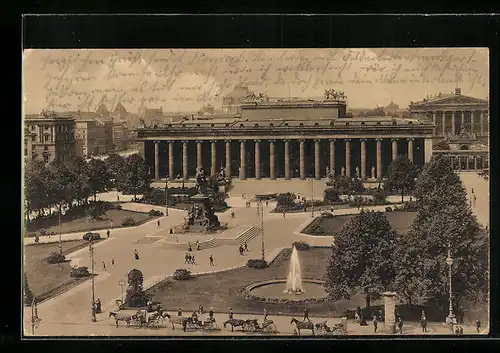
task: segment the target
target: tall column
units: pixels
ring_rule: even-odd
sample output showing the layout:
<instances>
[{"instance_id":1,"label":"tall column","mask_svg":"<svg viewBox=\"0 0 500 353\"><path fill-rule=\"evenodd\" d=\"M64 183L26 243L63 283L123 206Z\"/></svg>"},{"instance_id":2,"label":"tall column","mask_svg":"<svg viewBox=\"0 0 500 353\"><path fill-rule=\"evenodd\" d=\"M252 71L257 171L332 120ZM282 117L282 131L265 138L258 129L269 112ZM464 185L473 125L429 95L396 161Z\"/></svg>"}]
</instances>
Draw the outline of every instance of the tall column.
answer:
<instances>
[{"instance_id":1,"label":"tall column","mask_svg":"<svg viewBox=\"0 0 500 353\"><path fill-rule=\"evenodd\" d=\"M259 180L261 179L260 166L260 140L254 140L255 152L255 179Z\"/></svg>"},{"instance_id":2,"label":"tall column","mask_svg":"<svg viewBox=\"0 0 500 353\"><path fill-rule=\"evenodd\" d=\"M465 126L465 111L462 111L461 114L461 128L464 128Z\"/></svg>"},{"instance_id":3,"label":"tall column","mask_svg":"<svg viewBox=\"0 0 500 353\"><path fill-rule=\"evenodd\" d=\"M211 173L210 173L212 177L215 177L217 173L217 168L216 149L216 141L214 140L212 141L211 142Z\"/></svg>"},{"instance_id":4,"label":"tall column","mask_svg":"<svg viewBox=\"0 0 500 353\"><path fill-rule=\"evenodd\" d=\"M433 135L436 135L437 126L436 121L436 113L434 110L432 113L433 122L434 126Z\"/></svg>"},{"instance_id":5,"label":"tall column","mask_svg":"<svg viewBox=\"0 0 500 353\"><path fill-rule=\"evenodd\" d=\"M455 122L455 116L456 112L454 111L452 111L452 135L455 135L456 131Z\"/></svg>"},{"instance_id":6,"label":"tall column","mask_svg":"<svg viewBox=\"0 0 500 353\"><path fill-rule=\"evenodd\" d=\"M304 157L305 159L304 152L304 145L305 141L304 140L300 140L300 155L299 159L300 167L300 178L301 180L305 180L305 174Z\"/></svg>"},{"instance_id":7,"label":"tall column","mask_svg":"<svg viewBox=\"0 0 500 353\"><path fill-rule=\"evenodd\" d=\"M316 180L320 180L321 179L320 168L320 140L317 139L313 142L315 143L314 147L315 157L315 178Z\"/></svg>"},{"instance_id":8,"label":"tall column","mask_svg":"<svg viewBox=\"0 0 500 353\"><path fill-rule=\"evenodd\" d=\"M477 156L475 156L473 157L474 161L474 170L477 170L478 169Z\"/></svg>"},{"instance_id":9,"label":"tall column","mask_svg":"<svg viewBox=\"0 0 500 353\"><path fill-rule=\"evenodd\" d=\"M442 114L442 132L443 136L446 136L446 125L445 121L446 117L446 111L443 111Z\"/></svg>"},{"instance_id":10,"label":"tall column","mask_svg":"<svg viewBox=\"0 0 500 353\"><path fill-rule=\"evenodd\" d=\"M398 147L397 143L398 139L397 138L393 138L392 141L392 160L395 160L398 154Z\"/></svg>"},{"instance_id":11,"label":"tall column","mask_svg":"<svg viewBox=\"0 0 500 353\"><path fill-rule=\"evenodd\" d=\"M432 156L432 140L431 138L428 138L424 139L424 163L426 163L430 161Z\"/></svg>"},{"instance_id":12,"label":"tall column","mask_svg":"<svg viewBox=\"0 0 500 353\"><path fill-rule=\"evenodd\" d=\"M270 163L270 178L271 180L275 180L276 178L275 167L276 163L275 156L276 156L275 149L275 140L270 140L269 143Z\"/></svg>"},{"instance_id":13,"label":"tall column","mask_svg":"<svg viewBox=\"0 0 500 353\"><path fill-rule=\"evenodd\" d=\"M449 156L452 169L453 170L455 170L455 158L453 156Z\"/></svg>"},{"instance_id":14,"label":"tall column","mask_svg":"<svg viewBox=\"0 0 500 353\"><path fill-rule=\"evenodd\" d=\"M169 164L169 178L170 180L174 180L175 176L174 175L174 160L173 145L174 141L170 141L168 142Z\"/></svg>"},{"instance_id":15,"label":"tall column","mask_svg":"<svg viewBox=\"0 0 500 353\"><path fill-rule=\"evenodd\" d=\"M183 160L182 158L183 164L183 179L186 180L188 179L188 160L187 145L188 141L183 141L183 150L182 154Z\"/></svg>"},{"instance_id":16,"label":"tall column","mask_svg":"<svg viewBox=\"0 0 500 353\"><path fill-rule=\"evenodd\" d=\"M229 140L225 141L225 155L226 159L225 172L226 177L229 179L231 178L231 142L232 141Z\"/></svg>"},{"instance_id":17,"label":"tall column","mask_svg":"<svg viewBox=\"0 0 500 353\"><path fill-rule=\"evenodd\" d=\"M290 142L289 140L285 140L284 143L284 154L285 174L285 178L286 180L290 180L290 150L289 146Z\"/></svg>"},{"instance_id":18,"label":"tall column","mask_svg":"<svg viewBox=\"0 0 500 353\"><path fill-rule=\"evenodd\" d=\"M239 174L240 180L245 180L246 178L246 159L245 144L245 140L241 140L240 143L240 176Z\"/></svg>"},{"instance_id":19,"label":"tall column","mask_svg":"<svg viewBox=\"0 0 500 353\"><path fill-rule=\"evenodd\" d=\"M159 141L154 141L154 170L155 180L159 180L160 179L159 172Z\"/></svg>"},{"instance_id":20,"label":"tall column","mask_svg":"<svg viewBox=\"0 0 500 353\"><path fill-rule=\"evenodd\" d=\"M377 179L382 179L382 139L377 139L376 142L376 152L377 168L376 172L377 176Z\"/></svg>"},{"instance_id":21,"label":"tall column","mask_svg":"<svg viewBox=\"0 0 500 353\"><path fill-rule=\"evenodd\" d=\"M366 171L366 139L361 139L361 179L365 179L367 174Z\"/></svg>"},{"instance_id":22,"label":"tall column","mask_svg":"<svg viewBox=\"0 0 500 353\"><path fill-rule=\"evenodd\" d=\"M202 141L199 140L195 143L197 143L197 171L201 168L203 164L202 161Z\"/></svg>"},{"instance_id":23,"label":"tall column","mask_svg":"<svg viewBox=\"0 0 500 353\"><path fill-rule=\"evenodd\" d=\"M409 159L412 164L414 160L413 144L414 138L408 138L408 159Z\"/></svg>"},{"instance_id":24,"label":"tall column","mask_svg":"<svg viewBox=\"0 0 500 353\"><path fill-rule=\"evenodd\" d=\"M345 139L345 153L346 165L345 174L347 177L351 177L351 160L350 139Z\"/></svg>"},{"instance_id":25,"label":"tall column","mask_svg":"<svg viewBox=\"0 0 500 353\"><path fill-rule=\"evenodd\" d=\"M335 139L331 139L329 140L330 144L330 163L329 161L330 174L333 176L335 176Z\"/></svg>"},{"instance_id":26,"label":"tall column","mask_svg":"<svg viewBox=\"0 0 500 353\"><path fill-rule=\"evenodd\" d=\"M480 135L484 135L484 111L480 111L480 116L479 114L480 122Z\"/></svg>"},{"instance_id":27,"label":"tall column","mask_svg":"<svg viewBox=\"0 0 500 353\"><path fill-rule=\"evenodd\" d=\"M473 133L475 132L475 126L474 128L475 122L475 111L471 111L470 114L470 121L471 127L470 132Z\"/></svg>"}]
</instances>

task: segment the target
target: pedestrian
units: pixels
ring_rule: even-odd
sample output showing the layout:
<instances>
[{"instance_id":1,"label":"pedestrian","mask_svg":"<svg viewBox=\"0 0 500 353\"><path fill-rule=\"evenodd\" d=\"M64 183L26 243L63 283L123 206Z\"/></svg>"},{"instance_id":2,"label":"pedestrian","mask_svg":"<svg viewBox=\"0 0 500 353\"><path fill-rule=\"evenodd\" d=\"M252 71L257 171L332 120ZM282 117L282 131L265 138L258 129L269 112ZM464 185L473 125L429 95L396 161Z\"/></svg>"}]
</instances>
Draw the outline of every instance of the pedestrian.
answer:
<instances>
[{"instance_id":1,"label":"pedestrian","mask_svg":"<svg viewBox=\"0 0 500 353\"><path fill-rule=\"evenodd\" d=\"M157 221L157 226L160 227L160 220Z\"/></svg>"},{"instance_id":2,"label":"pedestrian","mask_svg":"<svg viewBox=\"0 0 500 353\"><path fill-rule=\"evenodd\" d=\"M296 330L294 327L293 332L293 336L298 336L297 328Z\"/></svg>"},{"instance_id":3,"label":"pedestrian","mask_svg":"<svg viewBox=\"0 0 500 353\"><path fill-rule=\"evenodd\" d=\"M248 251L248 247L247 242L244 242L244 250L247 251Z\"/></svg>"},{"instance_id":4,"label":"pedestrian","mask_svg":"<svg viewBox=\"0 0 500 353\"><path fill-rule=\"evenodd\" d=\"M191 262L192 264L196 264L195 261L195 255L193 255L195 254L191 255Z\"/></svg>"},{"instance_id":5,"label":"pedestrian","mask_svg":"<svg viewBox=\"0 0 500 353\"><path fill-rule=\"evenodd\" d=\"M187 264L188 262L188 253L186 253L185 256L185 260L184 264Z\"/></svg>"},{"instance_id":6,"label":"pedestrian","mask_svg":"<svg viewBox=\"0 0 500 353\"><path fill-rule=\"evenodd\" d=\"M188 242L188 251L191 252L192 251L192 247L190 242Z\"/></svg>"},{"instance_id":7,"label":"pedestrian","mask_svg":"<svg viewBox=\"0 0 500 353\"><path fill-rule=\"evenodd\" d=\"M192 262L192 258L191 254L188 253L188 264L191 264Z\"/></svg>"},{"instance_id":8,"label":"pedestrian","mask_svg":"<svg viewBox=\"0 0 500 353\"><path fill-rule=\"evenodd\" d=\"M267 315L268 317L267 309L264 308L264 322L267 321Z\"/></svg>"},{"instance_id":9,"label":"pedestrian","mask_svg":"<svg viewBox=\"0 0 500 353\"><path fill-rule=\"evenodd\" d=\"M139 260L139 255L137 250L135 248L134 252L134 256L136 260Z\"/></svg>"},{"instance_id":10,"label":"pedestrian","mask_svg":"<svg viewBox=\"0 0 500 353\"><path fill-rule=\"evenodd\" d=\"M398 325L398 327L400 334L403 334L403 320L399 315L397 323Z\"/></svg>"},{"instance_id":11,"label":"pedestrian","mask_svg":"<svg viewBox=\"0 0 500 353\"><path fill-rule=\"evenodd\" d=\"M232 308L230 308L229 313L229 320L233 319L233 313Z\"/></svg>"},{"instance_id":12,"label":"pedestrian","mask_svg":"<svg viewBox=\"0 0 500 353\"><path fill-rule=\"evenodd\" d=\"M214 266L214 262L213 257L211 254L209 257L209 264L210 266Z\"/></svg>"},{"instance_id":13,"label":"pedestrian","mask_svg":"<svg viewBox=\"0 0 500 353\"><path fill-rule=\"evenodd\" d=\"M284 219L285 217L285 210L282 211L283 217Z\"/></svg>"},{"instance_id":14,"label":"pedestrian","mask_svg":"<svg viewBox=\"0 0 500 353\"><path fill-rule=\"evenodd\" d=\"M473 204L474 208L476 204L476 197L477 196L473 195Z\"/></svg>"},{"instance_id":15,"label":"pedestrian","mask_svg":"<svg viewBox=\"0 0 500 353\"><path fill-rule=\"evenodd\" d=\"M463 328L461 325L459 328L459 335L463 335Z\"/></svg>"},{"instance_id":16,"label":"pedestrian","mask_svg":"<svg viewBox=\"0 0 500 353\"><path fill-rule=\"evenodd\" d=\"M173 230L172 227L170 227L169 232L169 234L173 234Z\"/></svg>"},{"instance_id":17,"label":"pedestrian","mask_svg":"<svg viewBox=\"0 0 500 353\"><path fill-rule=\"evenodd\" d=\"M427 320L425 316L424 315L421 319L421 322L422 332L427 332L426 327L427 329Z\"/></svg>"},{"instance_id":18,"label":"pedestrian","mask_svg":"<svg viewBox=\"0 0 500 353\"><path fill-rule=\"evenodd\" d=\"M472 201L473 200L469 199L469 205L472 209Z\"/></svg>"},{"instance_id":19,"label":"pedestrian","mask_svg":"<svg viewBox=\"0 0 500 353\"><path fill-rule=\"evenodd\" d=\"M201 250L200 244L197 244L196 250L199 251Z\"/></svg>"},{"instance_id":20,"label":"pedestrian","mask_svg":"<svg viewBox=\"0 0 500 353\"><path fill-rule=\"evenodd\" d=\"M481 322L478 318L476 321L476 327L477 333L480 333L481 323Z\"/></svg>"},{"instance_id":21,"label":"pedestrian","mask_svg":"<svg viewBox=\"0 0 500 353\"><path fill-rule=\"evenodd\" d=\"M374 334L375 333L377 332L378 324L378 320L376 315L373 316Z\"/></svg>"},{"instance_id":22,"label":"pedestrian","mask_svg":"<svg viewBox=\"0 0 500 353\"><path fill-rule=\"evenodd\" d=\"M199 314L204 314L204 310L203 305L200 304L199 307L198 312L199 310Z\"/></svg>"},{"instance_id":23,"label":"pedestrian","mask_svg":"<svg viewBox=\"0 0 500 353\"><path fill-rule=\"evenodd\" d=\"M266 203L266 208L268 208L268 200L266 200L265 205Z\"/></svg>"},{"instance_id":24,"label":"pedestrian","mask_svg":"<svg viewBox=\"0 0 500 353\"><path fill-rule=\"evenodd\" d=\"M209 318L212 319L213 319L214 315L213 307L211 307L209 313Z\"/></svg>"},{"instance_id":25,"label":"pedestrian","mask_svg":"<svg viewBox=\"0 0 500 353\"><path fill-rule=\"evenodd\" d=\"M181 308L179 308L177 314L178 317L181 317L182 316L182 312Z\"/></svg>"},{"instance_id":26,"label":"pedestrian","mask_svg":"<svg viewBox=\"0 0 500 353\"><path fill-rule=\"evenodd\" d=\"M235 215L234 211L230 211L232 212L230 214L232 219L236 218L235 217Z\"/></svg>"},{"instance_id":27,"label":"pedestrian","mask_svg":"<svg viewBox=\"0 0 500 353\"><path fill-rule=\"evenodd\" d=\"M111 263L113 266L115 264L115 260L116 259L112 258Z\"/></svg>"},{"instance_id":28,"label":"pedestrian","mask_svg":"<svg viewBox=\"0 0 500 353\"><path fill-rule=\"evenodd\" d=\"M308 310L306 307L304 310L303 316L304 314L303 318L303 322L305 322L306 319L309 323L310 321L308 314Z\"/></svg>"},{"instance_id":29,"label":"pedestrian","mask_svg":"<svg viewBox=\"0 0 500 353\"><path fill-rule=\"evenodd\" d=\"M111 237L110 236L110 230L108 229L106 233L107 234L107 238Z\"/></svg>"},{"instance_id":30,"label":"pedestrian","mask_svg":"<svg viewBox=\"0 0 500 353\"><path fill-rule=\"evenodd\" d=\"M119 203L120 199L119 195L117 195L117 196L117 200Z\"/></svg>"},{"instance_id":31,"label":"pedestrian","mask_svg":"<svg viewBox=\"0 0 500 353\"><path fill-rule=\"evenodd\" d=\"M35 237L35 243L39 243L39 236L38 233Z\"/></svg>"},{"instance_id":32,"label":"pedestrian","mask_svg":"<svg viewBox=\"0 0 500 353\"><path fill-rule=\"evenodd\" d=\"M103 270L106 270L106 266L104 261L102 261Z\"/></svg>"},{"instance_id":33,"label":"pedestrian","mask_svg":"<svg viewBox=\"0 0 500 353\"><path fill-rule=\"evenodd\" d=\"M474 194L474 189L472 187L472 192L470 193Z\"/></svg>"}]
</instances>

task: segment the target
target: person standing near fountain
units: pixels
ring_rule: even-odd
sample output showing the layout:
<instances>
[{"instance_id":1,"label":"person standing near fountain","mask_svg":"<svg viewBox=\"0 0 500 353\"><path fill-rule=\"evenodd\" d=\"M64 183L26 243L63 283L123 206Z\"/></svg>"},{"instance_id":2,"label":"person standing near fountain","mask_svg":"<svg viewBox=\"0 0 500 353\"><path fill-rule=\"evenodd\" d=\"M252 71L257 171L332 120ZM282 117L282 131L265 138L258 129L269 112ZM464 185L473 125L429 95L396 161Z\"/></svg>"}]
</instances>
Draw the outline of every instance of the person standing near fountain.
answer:
<instances>
[{"instance_id":1,"label":"person standing near fountain","mask_svg":"<svg viewBox=\"0 0 500 353\"><path fill-rule=\"evenodd\" d=\"M308 322L310 322L308 311L308 309L306 308L304 310L304 314L303 321L304 323L307 319Z\"/></svg>"}]
</instances>

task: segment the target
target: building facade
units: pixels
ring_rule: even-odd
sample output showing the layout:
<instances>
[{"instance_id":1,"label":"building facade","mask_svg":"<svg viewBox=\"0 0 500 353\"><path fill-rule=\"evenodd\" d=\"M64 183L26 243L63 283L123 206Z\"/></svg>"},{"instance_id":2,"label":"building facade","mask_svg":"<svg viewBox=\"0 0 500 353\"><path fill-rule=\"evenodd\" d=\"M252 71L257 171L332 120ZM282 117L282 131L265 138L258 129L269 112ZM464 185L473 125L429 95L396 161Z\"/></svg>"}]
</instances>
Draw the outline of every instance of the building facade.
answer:
<instances>
[{"instance_id":1,"label":"building facade","mask_svg":"<svg viewBox=\"0 0 500 353\"><path fill-rule=\"evenodd\" d=\"M40 159L47 163L54 161L67 161L76 156L75 133L75 120L72 116L59 114L52 112L43 112L39 115L25 118L25 126L31 134L32 155L32 159Z\"/></svg>"},{"instance_id":2,"label":"building facade","mask_svg":"<svg viewBox=\"0 0 500 353\"><path fill-rule=\"evenodd\" d=\"M350 118L346 113L346 100L335 99L318 101L306 100L298 101L267 100L263 101L243 102L236 114L209 120L187 120L162 126L138 128L138 138L142 143L142 153L156 179L181 177L187 179L194 177L199 166L209 171L212 176L224 169L226 176L243 179L252 178L288 179L313 177L319 179L329 175L359 176L364 179L381 179L393 159L400 154L406 154L413 163L420 165L431 159L433 124L429 122L416 119L397 119L390 117Z\"/></svg>"},{"instance_id":3,"label":"building facade","mask_svg":"<svg viewBox=\"0 0 500 353\"><path fill-rule=\"evenodd\" d=\"M103 125L94 118L90 117L76 120L75 125L76 151L76 155L85 158L94 155L98 155L108 153L108 148L106 138L106 132Z\"/></svg>"},{"instance_id":4,"label":"building facade","mask_svg":"<svg viewBox=\"0 0 500 353\"><path fill-rule=\"evenodd\" d=\"M24 160L27 161L33 159L33 142L36 142L36 134L31 132L29 127L25 127L24 130Z\"/></svg>"}]
</instances>

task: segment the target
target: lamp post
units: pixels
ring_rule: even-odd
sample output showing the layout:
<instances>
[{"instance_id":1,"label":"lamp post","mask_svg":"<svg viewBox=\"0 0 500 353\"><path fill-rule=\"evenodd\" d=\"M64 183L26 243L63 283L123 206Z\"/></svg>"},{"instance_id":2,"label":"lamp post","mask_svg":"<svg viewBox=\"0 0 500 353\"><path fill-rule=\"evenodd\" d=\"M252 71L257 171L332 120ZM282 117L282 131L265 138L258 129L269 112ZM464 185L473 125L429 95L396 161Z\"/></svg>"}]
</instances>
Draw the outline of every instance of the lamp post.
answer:
<instances>
[{"instance_id":1,"label":"lamp post","mask_svg":"<svg viewBox=\"0 0 500 353\"><path fill-rule=\"evenodd\" d=\"M94 284L95 286L94 279L94 252L93 241L93 237L90 238L90 243L89 247L91 262L91 289L92 295L91 316L91 322L96 322L96 314L95 301L95 297Z\"/></svg>"},{"instance_id":2,"label":"lamp post","mask_svg":"<svg viewBox=\"0 0 500 353\"><path fill-rule=\"evenodd\" d=\"M35 328L38 328L39 322L41 321L38 317L37 306L36 302L36 298L33 298L32 302L31 303L31 319L32 335L36 334L35 333Z\"/></svg>"},{"instance_id":3,"label":"lamp post","mask_svg":"<svg viewBox=\"0 0 500 353\"><path fill-rule=\"evenodd\" d=\"M167 175L165 186L165 216L168 216L168 181L169 177Z\"/></svg>"},{"instance_id":4,"label":"lamp post","mask_svg":"<svg viewBox=\"0 0 500 353\"><path fill-rule=\"evenodd\" d=\"M118 282L118 283L121 288L121 298L122 304L124 304L123 289L126 284L126 281L122 279L121 278Z\"/></svg>"},{"instance_id":5,"label":"lamp post","mask_svg":"<svg viewBox=\"0 0 500 353\"><path fill-rule=\"evenodd\" d=\"M455 321L455 316L453 312L452 295L452 268L453 260L451 256L451 247L449 242L448 244L448 254L446 259L446 263L449 267L449 314L446 320L447 323L452 325Z\"/></svg>"},{"instance_id":6,"label":"lamp post","mask_svg":"<svg viewBox=\"0 0 500 353\"><path fill-rule=\"evenodd\" d=\"M59 237L59 252L61 256L62 254L62 235L60 227L61 227L61 220L62 206L59 207L58 219Z\"/></svg>"},{"instance_id":7,"label":"lamp post","mask_svg":"<svg viewBox=\"0 0 500 353\"><path fill-rule=\"evenodd\" d=\"M314 176L311 175L311 185L312 195L311 199L312 203L311 208L311 216L314 217Z\"/></svg>"},{"instance_id":8,"label":"lamp post","mask_svg":"<svg viewBox=\"0 0 500 353\"><path fill-rule=\"evenodd\" d=\"M262 199L261 199L259 204L258 207L260 207L261 219L261 227L262 231L261 236L261 248L262 260L265 261L265 253L264 234L264 215Z\"/></svg>"}]
</instances>

